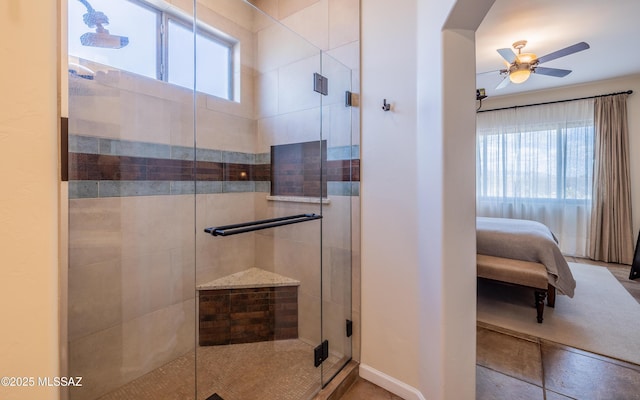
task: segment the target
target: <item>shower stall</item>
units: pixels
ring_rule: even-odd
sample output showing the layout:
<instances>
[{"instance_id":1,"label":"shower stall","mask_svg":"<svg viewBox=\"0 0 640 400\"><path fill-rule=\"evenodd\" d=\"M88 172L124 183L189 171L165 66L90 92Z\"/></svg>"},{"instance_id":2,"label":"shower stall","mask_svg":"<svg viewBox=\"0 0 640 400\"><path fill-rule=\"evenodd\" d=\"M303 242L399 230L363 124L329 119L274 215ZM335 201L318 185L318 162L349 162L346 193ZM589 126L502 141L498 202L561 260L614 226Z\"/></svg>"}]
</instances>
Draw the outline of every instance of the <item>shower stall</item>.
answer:
<instances>
[{"instance_id":1,"label":"shower stall","mask_svg":"<svg viewBox=\"0 0 640 400\"><path fill-rule=\"evenodd\" d=\"M311 399L352 358L352 209L358 195L358 146L352 135L351 69L248 2L240 0L64 0L68 8L68 153L69 199L67 343L66 363L69 376L83 376L82 387L69 388L62 396L72 400L117 399L196 399L200 400Z\"/></svg>"}]
</instances>

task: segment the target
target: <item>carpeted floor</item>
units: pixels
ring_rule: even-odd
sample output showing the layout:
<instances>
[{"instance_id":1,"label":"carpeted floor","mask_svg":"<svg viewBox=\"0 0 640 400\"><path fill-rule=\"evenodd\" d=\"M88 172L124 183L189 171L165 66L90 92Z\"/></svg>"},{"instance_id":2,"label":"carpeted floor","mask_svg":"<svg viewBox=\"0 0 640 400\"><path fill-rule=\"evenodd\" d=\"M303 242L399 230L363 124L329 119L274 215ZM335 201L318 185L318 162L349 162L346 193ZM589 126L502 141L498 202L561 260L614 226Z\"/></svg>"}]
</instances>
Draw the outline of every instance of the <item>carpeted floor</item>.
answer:
<instances>
[{"instance_id":1,"label":"carpeted floor","mask_svg":"<svg viewBox=\"0 0 640 400\"><path fill-rule=\"evenodd\" d=\"M640 279L630 280L629 278L631 266L629 265L613 263L609 263L582 258L569 256L565 256L567 262L574 262L584 264L595 265L605 267L611 272L625 289L635 298L638 303L640 303Z\"/></svg>"},{"instance_id":2,"label":"carpeted floor","mask_svg":"<svg viewBox=\"0 0 640 400\"><path fill-rule=\"evenodd\" d=\"M577 283L576 293L573 299L561 295L557 296L555 308L545 307L544 321L541 325L536 322L532 291L516 287L480 280L478 286L478 313L477 317L479 321L595 353L635 363L640 365L640 305L606 268L585 264L569 263Z\"/></svg>"}]
</instances>

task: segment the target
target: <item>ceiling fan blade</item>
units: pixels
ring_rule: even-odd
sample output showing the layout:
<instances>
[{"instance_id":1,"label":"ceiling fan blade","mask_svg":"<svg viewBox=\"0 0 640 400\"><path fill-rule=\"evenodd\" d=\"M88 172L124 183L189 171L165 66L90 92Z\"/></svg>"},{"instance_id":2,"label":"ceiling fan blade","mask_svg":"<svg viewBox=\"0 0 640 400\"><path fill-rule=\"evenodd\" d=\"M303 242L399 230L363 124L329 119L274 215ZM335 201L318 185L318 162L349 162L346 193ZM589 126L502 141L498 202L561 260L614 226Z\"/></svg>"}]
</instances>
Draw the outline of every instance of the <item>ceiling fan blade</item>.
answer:
<instances>
[{"instance_id":1,"label":"ceiling fan blade","mask_svg":"<svg viewBox=\"0 0 640 400\"><path fill-rule=\"evenodd\" d=\"M552 76L557 77L564 77L571 73L572 72L571 70L552 68L540 67L536 67L534 71L537 74Z\"/></svg>"},{"instance_id":2,"label":"ceiling fan blade","mask_svg":"<svg viewBox=\"0 0 640 400\"><path fill-rule=\"evenodd\" d=\"M507 75L496 87L495 89L498 90L503 88L507 86L510 82L509 76Z\"/></svg>"},{"instance_id":3,"label":"ceiling fan blade","mask_svg":"<svg viewBox=\"0 0 640 400\"><path fill-rule=\"evenodd\" d=\"M476 75L493 74L498 73L502 71L504 71L500 69L496 69L498 70L485 71L481 72L477 72Z\"/></svg>"},{"instance_id":4,"label":"ceiling fan blade","mask_svg":"<svg viewBox=\"0 0 640 400\"><path fill-rule=\"evenodd\" d=\"M497 52L510 64L514 62L516 58L516 55L511 48L503 48L501 49L497 49Z\"/></svg>"},{"instance_id":5,"label":"ceiling fan blade","mask_svg":"<svg viewBox=\"0 0 640 400\"><path fill-rule=\"evenodd\" d=\"M551 53L544 56L538 58L538 63L542 63L546 62L562 57L581 51L591 48L586 42L580 42L573 45Z\"/></svg>"}]
</instances>

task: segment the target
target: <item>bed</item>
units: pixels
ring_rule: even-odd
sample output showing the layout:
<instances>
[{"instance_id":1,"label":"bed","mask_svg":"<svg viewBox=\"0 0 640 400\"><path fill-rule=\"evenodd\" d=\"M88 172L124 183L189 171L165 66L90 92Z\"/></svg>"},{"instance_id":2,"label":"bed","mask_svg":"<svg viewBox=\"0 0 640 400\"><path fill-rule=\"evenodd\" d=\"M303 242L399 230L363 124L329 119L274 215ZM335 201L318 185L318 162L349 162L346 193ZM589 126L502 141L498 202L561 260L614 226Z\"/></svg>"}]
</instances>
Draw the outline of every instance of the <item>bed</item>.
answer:
<instances>
[{"instance_id":1,"label":"bed","mask_svg":"<svg viewBox=\"0 0 640 400\"><path fill-rule=\"evenodd\" d=\"M573 297L576 284L568 265L558 246L558 241L547 226L535 221L516 219L477 217L476 227L477 235L477 263L478 277L534 289L535 302L537 313L537 322L543 323L544 303L546 297L548 306L554 307L556 291L569 297Z\"/></svg>"}]
</instances>

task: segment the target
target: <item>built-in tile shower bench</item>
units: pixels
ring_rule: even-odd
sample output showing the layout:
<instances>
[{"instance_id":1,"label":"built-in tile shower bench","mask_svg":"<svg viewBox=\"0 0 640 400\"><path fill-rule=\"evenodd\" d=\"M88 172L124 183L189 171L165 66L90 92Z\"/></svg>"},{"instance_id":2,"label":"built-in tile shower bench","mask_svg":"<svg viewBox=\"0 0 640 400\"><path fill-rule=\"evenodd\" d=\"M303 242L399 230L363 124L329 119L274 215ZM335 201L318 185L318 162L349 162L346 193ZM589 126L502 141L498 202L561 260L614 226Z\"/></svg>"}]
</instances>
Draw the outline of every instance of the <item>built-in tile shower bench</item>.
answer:
<instances>
[{"instance_id":1,"label":"built-in tile shower bench","mask_svg":"<svg viewBox=\"0 0 640 400\"><path fill-rule=\"evenodd\" d=\"M298 288L301 282L260 268L251 268L244 271L229 275L198 286L199 312L199 344L203 346L222 345L298 338Z\"/></svg>"}]
</instances>

